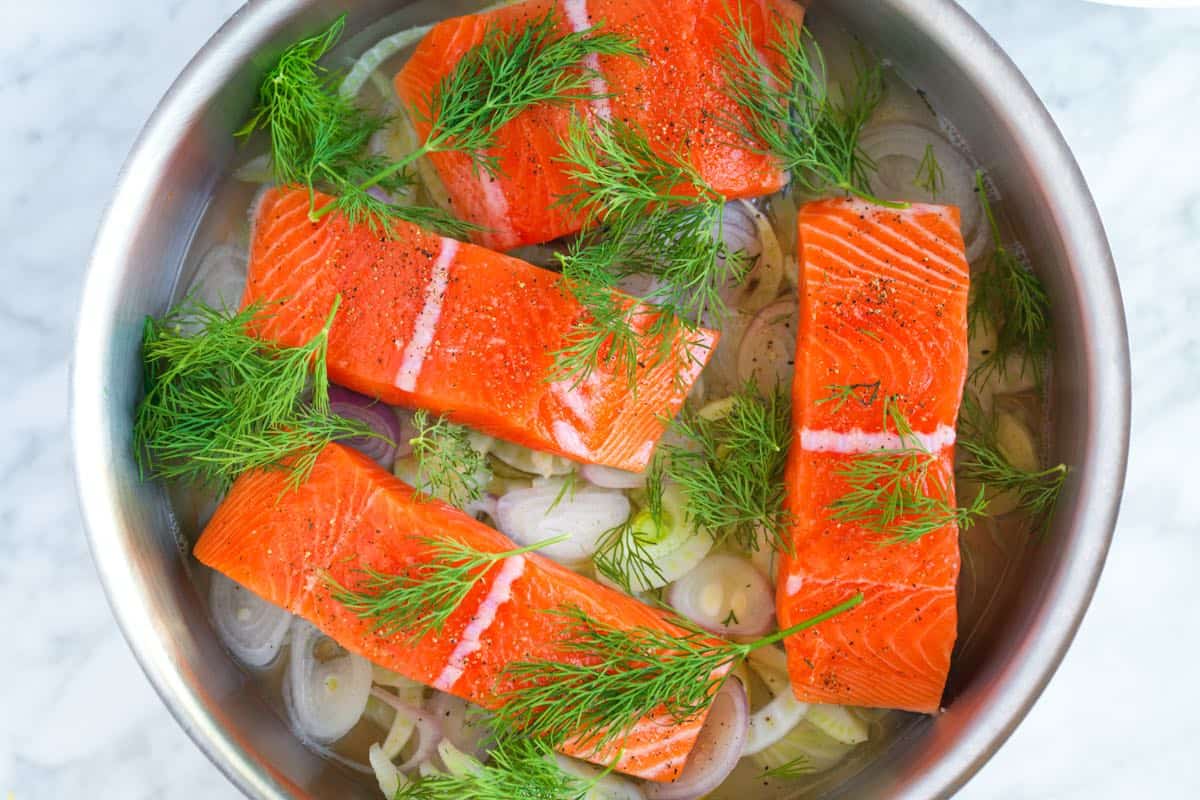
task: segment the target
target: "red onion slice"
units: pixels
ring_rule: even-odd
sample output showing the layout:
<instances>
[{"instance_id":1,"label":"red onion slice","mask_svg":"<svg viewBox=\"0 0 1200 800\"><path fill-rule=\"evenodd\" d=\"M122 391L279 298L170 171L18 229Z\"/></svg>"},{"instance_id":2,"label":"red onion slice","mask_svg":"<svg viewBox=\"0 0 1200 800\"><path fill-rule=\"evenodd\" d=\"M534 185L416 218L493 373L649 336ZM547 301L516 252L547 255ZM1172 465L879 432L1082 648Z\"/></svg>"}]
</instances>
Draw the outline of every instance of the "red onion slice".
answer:
<instances>
[{"instance_id":1,"label":"red onion slice","mask_svg":"<svg viewBox=\"0 0 1200 800\"><path fill-rule=\"evenodd\" d=\"M378 687L372 687L369 694L389 705L399 714L403 714L416 721L416 743L410 754L397 768L400 773L407 773L431 758L443 736L442 730L437 721L430 713L404 703L394 694Z\"/></svg>"},{"instance_id":2,"label":"red onion slice","mask_svg":"<svg viewBox=\"0 0 1200 800\"><path fill-rule=\"evenodd\" d=\"M728 554L715 554L708 557L694 569L669 586L666 600L675 610L707 630L722 635L761 635L770 630L774 616L774 595L766 578L746 559Z\"/></svg>"},{"instance_id":3,"label":"red onion slice","mask_svg":"<svg viewBox=\"0 0 1200 800\"><path fill-rule=\"evenodd\" d=\"M401 445L411 450L408 442L412 437L411 429L406 435L396 411L389 405L336 385L330 385L329 390L330 407L333 413L349 419L364 422L378 436L366 436L345 440L345 444L359 450L387 469L392 469Z\"/></svg>"},{"instance_id":4,"label":"red onion slice","mask_svg":"<svg viewBox=\"0 0 1200 800\"><path fill-rule=\"evenodd\" d=\"M793 296L771 303L756 314L747 327L738 350L738 377L742 383L753 380L763 393L769 393L778 385L786 387L791 384L795 360L798 313L798 300Z\"/></svg>"},{"instance_id":5,"label":"red onion slice","mask_svg":"<svg viewBox=\"0 0 1200 800\"><path fill-rule=\"evenodd\" d=\"M742 683L735 678L729 678L714 698L708 715L680 776L670 783L647 783L642 791L649 800L697 800L718 788L735 768L741 757L747 734L750 714L747 695Z\"/></svg>"}]
</instances>

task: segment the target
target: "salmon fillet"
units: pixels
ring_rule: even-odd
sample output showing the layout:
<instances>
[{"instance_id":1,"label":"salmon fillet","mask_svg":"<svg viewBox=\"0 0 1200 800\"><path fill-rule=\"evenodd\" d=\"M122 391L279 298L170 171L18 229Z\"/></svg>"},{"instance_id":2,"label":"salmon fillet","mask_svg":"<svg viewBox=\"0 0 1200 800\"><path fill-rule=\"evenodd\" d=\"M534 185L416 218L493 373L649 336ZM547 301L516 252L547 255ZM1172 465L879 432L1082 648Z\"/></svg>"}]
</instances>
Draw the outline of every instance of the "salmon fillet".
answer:
<instances>
[{"instance_id":1,"label":"salmon fillet","mask_svg":"<svg viewBox=\"0 0 1200 800\"><path fill-rule=\"evenodd\" d=\"M386 637L333 598L325 574L344 586L357 586L364 568L388 574L403 574L423 562L429 549L422 537L459 541L483 552L506 552L517 548L508 538L451 506L415 495L415 491L357 451L332 443L321 452L307 481L294 491L288 489L288 473L276 470L250 472L238 478L197 543L194 556L264 599L306 619L350 651L412 679L488 708L497 708L502 694L516 687L502 673L510 662L548 660L581 665L585 658L560 649L567 621L546 612L575 605L600 622L626 629L640 626L682 635L682 630L667 623L661 612L581 576L538 554L511 556L496 564L473 588L439 633L430 633L413 646L404 631ZM678 776L703 724L705 713L679 723L663 713L640 722L630 735L600 750L575 743L562 748L566 753L607 765L615 758L617 770L659 782Z\"/></svg>"},{"instance_id":2,"label":"salmon fillet","mask_svg":"<svg viewBox=\"0 0 1200 800\"><path fill-rule=\"evenodd\" d=\"M787 507L793 516L792 553L784 557L778 579L777 608L781 628L815 614L855 591L863 592L864 603L817 628L786 639L791 682L797 697L803 701L894 708L930 713L938 710L956 634L956 580L959 568L958 531L952 524L909 543L884 544L886 536L834 518L829 505L847 492L847 480L840 474L860 453L900 447L893 428L883 429L882 398L893 395L925 448L938 459L931 472L952 490L954 429L967 366L966 310L969 276L956 208L921 204L897 211L853 200L829 200L804 205L798 218L801 277L797 359L793 390L793 437L787 473ZM855 397L843 405L826 401L833 385L858 386Z\"/></svg>"},{"instance_id":3,"label":"salmon fillet","mask_svg":"<svg viewBox=\"0 0 1200 800\"><path fill-rule=\"evenodd\" d=\"M575 188L568 177L561 144L573 114L619 120L639 126L660 154L686 157L715 191L729 199L769 194L782 188L787 178L772 159L729 132L727 121L740 119L740 108L724 94L719 54L729 40L722 23L736 5L719 0L531 0L484 13L449 19L433 26L395 80L396 91L413 114L418 135L424 140L429 135L429 100L436 86L471 48L479 44L491 25L514 31L554 11L563 35L602 23L605 30L631 37L646 54L642 60L626 56L595 56L584 64L600 73L589 93L609 96L594 101L530 107L496 133L496 145L488 152L499 159L500 175L495 178L475 168L469 155L452 151L428 156L450 198L450 211L484 228L475 241L500 250L551 240L579 230L583 220L558 201ZM765 48L774 38L774 18L785 17L800 22L804 10L791 0L762 0L741 4L744 17L767 62L776 58Z\"/></svg>"},{"instance_id":4,"label":"salmon fillet","mask_svg":"<svg viewBox=\"0 0 1200 800\"><path fill-rule=\"evenodd\" d=\"M566 345L565 335L586 313L562 285L561 276L516 259L398 222L390 240L333 212L314 224L308 218L309 198L303 189L268 189L256 211L245 304L260 303L267 309L256 324L256 335L286 345L301 345L320 331L338 294L342 300L330 333L327 362L332 381L389 403L429 409L489 434L534 449L633 471L643 471L667 421L675 416L715 345L717 334L706 330L678 334L671 357L656 360L657 340L646 336L634 394L623 371L603 362L577 387L572 380L550 382L555 352ZM319 207L330 198L318 195Z\"/></svg>"}]
</instances>

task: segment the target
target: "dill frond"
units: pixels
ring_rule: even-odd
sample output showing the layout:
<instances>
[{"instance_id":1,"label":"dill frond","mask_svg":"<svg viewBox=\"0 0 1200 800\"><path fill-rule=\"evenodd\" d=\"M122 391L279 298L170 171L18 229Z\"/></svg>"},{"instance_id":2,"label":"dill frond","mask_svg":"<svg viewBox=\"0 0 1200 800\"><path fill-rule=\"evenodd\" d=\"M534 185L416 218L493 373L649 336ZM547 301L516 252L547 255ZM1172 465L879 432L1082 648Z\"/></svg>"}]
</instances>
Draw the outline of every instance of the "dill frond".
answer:
<instances>
[{"instance_id":1,"label":"dill frond","mask_svg":"<svg viewBox=\"0 0 1200 800\"><path fill-rule=\"evenodd\" d=\"M820 195L835 189L879 204L896 206L870 195L869 180L875 166L859 147L860 133L883 97L884 86L881 66L875 62L860 65L854 84L838 98L830 96L824 84L825 64L819 45L803 27L791 20L777 21L777 39L767 46L783 63L775 69L760 57L750 25L741 12L731 12L724 22L730 44L719 54L727 94L739 107L741 115L723 121L726 127L756 149L777 159L781 167L791 172L794 184L809 194Z\"/></svg>"},{"instance_id":2,"label":"dill frond","mask_svg":"<svg viewBox=\"0 0 1200 800\"><path fill-rule=\"evenodd\" d=\"M135 412L133 433L135 454L142 476L193 481L219 489L227 488L240 473L257 468L288 469L293 486L305 480L323 446L336 440L375 435L366 425L330 413L325 358L329 332L340 298L317 336L301 347L280 347L252 337L246 330L263 310L255 305L236 313L211 307L199 301L186 300L159 319L147 318L144 325L142 354L144 395Z\"/></svg>"},{"instance_id":3,"label":"dill frond","mask_svg":"<svg viewBox=\"0 0 1200 800\"><path fill-rule=\"evenodd\" d=\"M473 446L468 429L452 422L443 416L433 417L423 408L413 414L413 424L416 434L410 441L422 484L418 489L432 496L440 497L450 504L461 508L482 497L482 487L477 477L488 469L486 455Z\"/></svg>"}]
</instances>

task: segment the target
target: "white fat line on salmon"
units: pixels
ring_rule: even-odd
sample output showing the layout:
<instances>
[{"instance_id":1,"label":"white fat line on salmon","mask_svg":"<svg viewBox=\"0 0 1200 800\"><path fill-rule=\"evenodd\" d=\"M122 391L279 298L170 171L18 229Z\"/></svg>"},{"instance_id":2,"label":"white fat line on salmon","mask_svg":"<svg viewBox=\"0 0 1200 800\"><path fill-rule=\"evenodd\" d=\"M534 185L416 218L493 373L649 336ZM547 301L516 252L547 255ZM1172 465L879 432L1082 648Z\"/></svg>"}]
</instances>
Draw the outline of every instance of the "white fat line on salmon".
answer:
<instances>
[{"instance_id":1,"label":"white fat line on salmon","mask_svg":"<svg viewBox=\"0 0 1200 800\"><path fill-rule=\"evenodd\" d=\"M826 429L811 429L806 427L801 430L800 436L802 449L811 452L826 452L844 454L859 454L882 451L904 449L910 445L897 434L888 432L866 432L858 428L842 431ZM927 452L936 453L945 447L955 444L957 431L951 426L942 424L932 433L915 432L912 436Z\"/></svg>"},{"instance_id":2,"label":"white fat line on salmon","mask_svg":"<svg viewBox=\"0 0 1200 800\"><path fill-rule=\"evenodd\" d=\"M595 422L591 402L591 398L598 389L603 389L603 380L597 373L592 372L581 385L575 386L575 382L569 379L557 381L551 384L550 389L552 395L567 409L571 412L582 425L590 427Z\"/></svg>"},{"instance_id":3,"label":"white fat line on salmon","mask_svg":"<svg viewBox=\"0 0 1200 800\"><path fill-rule=\"evenodd\" d=\"M504 559L501 568L487 595L477 609L470 623L464 630L461 638L450 656L446 665L433 684L434 688L449 692L464 672L466 659L482 648L481 637L493 623L500 607L511 599L513 583L524 573L526 559L521 554Z\"/></svg>"},{"instance_id":4,"label":"white fat line on salmon","mask_svg":"<svg viewBox=\"0 0 1200 800\"><path fill-rule=\"evenodd\" d=\"M588 458L592 457L592 451L584 442L580 431L568 422L560 419L553 422L552 433L556 443L566 453L581 458Z\"/></svg>"},{"instance_id":5,"label":"white fat line on salmon","mask_svg":"<svg viewBox=\"0 0 1200 800\"><path fill-rule=\"evenodd\" d=\"M588 53L583 60L583 65L594 74L589 83L589 91L598 98L590 102L596 116L606 121L612 121L612 111L609 99L609 86L601 74L598 53ZM564 0L563 7L568 22L575 33L582 33L591 27L587 5L587 0Z\"/></svg>"},{"instance_id":6,"label":"white fat line on salmon","mask_svg":"<svg viewBox=\"0 0 1200 800\"><path fill-rule=\"evenodd\" d=\"M395 380L395 385L405 391L413 391L427 352L433 340L447 289L449 270L458 251L459 242L444 237L441 241L441 249L433 266L431 277L426 287L423 305L415 321L413 334L404 350L401 366Z\"/></svg>"},{"instance_id":7,"label":"white fat line on salmon","mask_svg":"<svg viewBox=\"0 0 1200 800\"><path fill-rule=\"evenodd\" d=\"M486 170L480 169L478 172L482 194L486 204L489 224L492 229L489 233L499 242L516 235L512 226L509 204L503 188L497 178L489 174ZM496 224L503 221L503 229Z\"/></svg>"}]
</instances>

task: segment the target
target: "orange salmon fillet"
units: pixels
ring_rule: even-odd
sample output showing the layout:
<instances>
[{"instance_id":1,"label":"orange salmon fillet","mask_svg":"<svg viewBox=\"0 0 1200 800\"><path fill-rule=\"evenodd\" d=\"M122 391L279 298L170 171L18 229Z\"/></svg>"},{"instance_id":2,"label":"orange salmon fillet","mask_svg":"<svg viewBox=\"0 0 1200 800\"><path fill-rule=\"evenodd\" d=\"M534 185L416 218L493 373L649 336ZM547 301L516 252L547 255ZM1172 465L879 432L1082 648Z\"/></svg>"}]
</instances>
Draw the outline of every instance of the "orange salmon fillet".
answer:
<instances>
[{"instance_id":1,"label":"orange salmon fillet","mask_svg":"<svg viewBox=\"0 0 1200 800\"><path fill-rule=\"evenodd\" d=\"M398 221L391 240L332 212L315 223L308 218L309 198L303 189L268 189L258 207L244 304L261 303L266 310L256 324L256 336L288 345L301 345L320 331L338 294L343 299L330 333L327 362L332 381L389 403L429 409L489 434L534 449L633 471L644 469L668 419L674 418L715 345L717 333L705 330L677 334L672 356L656 360L657 340L646 336L634 394L623 371L603 362L577 387L572 380L550 382L555 352L566 346L566 334L586 312L563 287L559 274ZM330 200L318 195L319 207Z\"/></svg>"},{"instance_id":2,"label":"orange salmon fillet","mask_svg":"<svg viewBox=\"0 0 1200 800\"><path fill-rule=\"evenodd\" d=\"M838 474L863 452L898 446L893 428L883 430L883 396L897 396L899 405L927 450L938 458L933 470L952 490L954 429L967 366L966 310L969 276L956 208L921 204L897 211L854 200L829 200L804 205L798 217L801 275L797 359L793 390L793 437L787 473L787 506L795 521L790 537L794 551L784 557L778 579L777 608L781 628L815 614L859 590L865 595L863 604L817 628L786 639L791 682L797 697L803 701L936 712L939 708L956 634L956 581L959 568L958 530L952 524L909 543L884 544L885 535L833 518L829 505L847 492L846 479ZM857 397L842 405L826 401L833 385L858 385Z\"/></svg>"},{"instance_id":3,"label":"orange salmon fillet","mask_svg":"<svg viewBox=\"0 0 1200 800\"><path fill-rule=\"evenodd\" d=\"M626 629L638 626L682 634L657 610L581 576L537 554L507 557L481 578L439 633L431 633L413 645L405 632L384 636L332 597L325 574L344 586L356 586L366 568L389 574L403 574L426 560L428 547L420 538L460 541L482 552L506 552L517 548L508 538L447 504L415 496L414 490L359 452L331 443L321 452L308 479L297 490L288 490L288 473L276 470L249 472L238 479L198 541L194 556L269 601L306 619L350 651L411 679L449 692L487 708L497 708L502 694L517 686L502 675L505 667L514 661L551 660L575 664L586 663L585 657L561 650L566 621L546 612L576 605L598 621ZM678 777L703 723L706 712L678 723L663 712L640 722L629 735L594 753L594 747L570 743L563 752L606 765L616 758L615 769L650 780L665 781Z\"/></svg>"},{"instance_id":4,"label":"orange salmon fillet","mask_svg":"<svg viewBox=\"0 0 1200 800\"><path fill-rule=\"evenodd\" d=\"M642 60L626 56L592 56L585 65L599 72L588 93L609 97L572 104L540 104L529 108L499 130L490 153L499 159L500 175L494 178L475 168L469 155L454 152L436 153L429 157L451 200L450 211L485 228L475 241L500 250L551 240L579 230L582 220L558 201L575 187L568 178L561 143L573 113L619 120L641 127L658 153L685 157L716 192L730 199L769 194L783 188L787 178L771 158L740 141L726 123L741 116L737 104L724 95L719 55L729 40L722 23L737 4L718 0L531 0L484 13L449 19L437 24L424 38L395 80L396 91L410 110L422 141L429 135L428 104L436 86L470 49L481 42L491 25L515 31L553 11L563 34L604 23L604 29L632 38L646 55ZM764 0L742 3L742 12L765 59L773 63L776 56L768 51L778 17L801 21L804 10L791 0Z\"/></svg>"}]
</instances>

